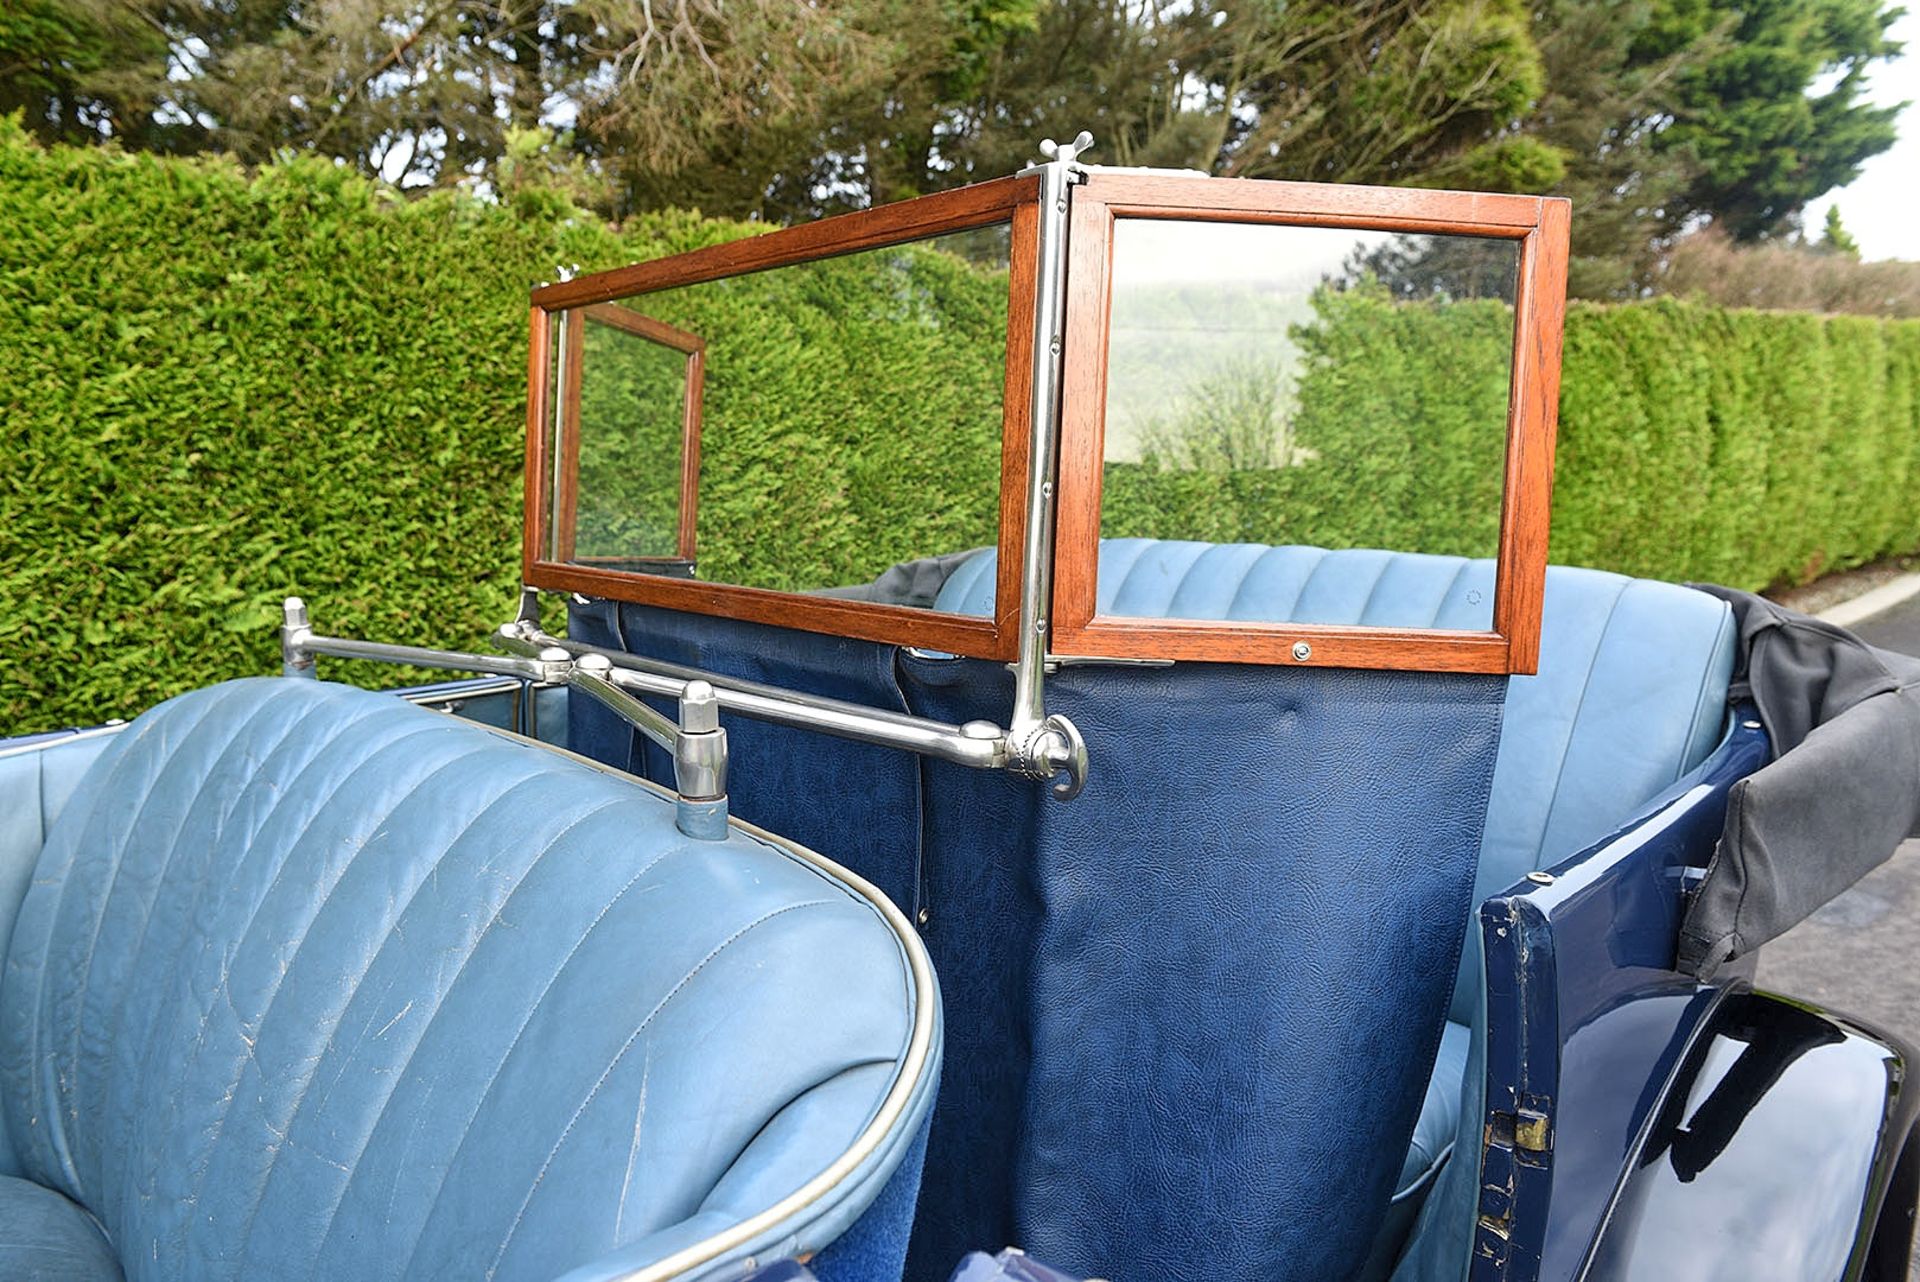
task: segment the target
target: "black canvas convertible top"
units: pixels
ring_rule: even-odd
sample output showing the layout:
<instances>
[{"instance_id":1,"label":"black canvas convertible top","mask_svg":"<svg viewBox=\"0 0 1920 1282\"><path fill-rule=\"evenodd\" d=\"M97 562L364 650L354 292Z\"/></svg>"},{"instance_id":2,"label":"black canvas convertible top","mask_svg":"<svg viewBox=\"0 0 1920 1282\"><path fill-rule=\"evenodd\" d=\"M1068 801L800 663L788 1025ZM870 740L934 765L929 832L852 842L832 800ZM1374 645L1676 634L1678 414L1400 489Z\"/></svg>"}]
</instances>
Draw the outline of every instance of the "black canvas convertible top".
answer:
<instances>
[{"instance_id":1,"label":"black canvas convertible top","mask_svg":"<svg viewBox=\"0 0 1920 1282\"><path fill-rule=\"evenodd\" d=\"M1903 839L1920 834L1920 660L1874 647L1843 628L1791 610L1751 593L1705 584L1690 585L1730 602L1739 627L1739 658L1730 700L1754 702L1777 755L1771 763L1733 786L1719 845L1682 923L1678 954L1680 967L1703 978L1795 925L1887 859Z\"/></svg>"}]
</instances>

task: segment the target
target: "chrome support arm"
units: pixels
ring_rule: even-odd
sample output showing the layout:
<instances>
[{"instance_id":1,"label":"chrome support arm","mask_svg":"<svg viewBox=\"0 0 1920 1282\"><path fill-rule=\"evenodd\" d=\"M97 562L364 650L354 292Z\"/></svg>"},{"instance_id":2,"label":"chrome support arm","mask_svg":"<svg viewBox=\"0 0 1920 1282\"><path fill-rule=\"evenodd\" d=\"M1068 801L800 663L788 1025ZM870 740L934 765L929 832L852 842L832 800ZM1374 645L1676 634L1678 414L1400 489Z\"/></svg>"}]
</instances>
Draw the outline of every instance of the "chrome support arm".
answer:
<instances>
[{"instance_id":1,"label":"chrome support arm","mask_svg":"<svg viewBox=\"0 0 1920 1282\"><path fill-rule=\"evenodd\" d=\"M670 693L679 699L680 724L628 693L611 679L612 663L602 655L575 656L562 647L528 640L507 625L494 638L505 655L488 655L320 636L312 632L304 602L298 597L285 601L282 632L283 674L294 677L314 677L316 656L322 655L515 677L530 684L563 685L603 703L673 755L677 790L676 825L687 835L703 839L723 839L727 832L727 746L712 688L705 682L680 682Z\"/></svg>"},{"instance_id":2,"label":"chrome support arm","mask_svg":"<svg viewBox=\"0 0 1920 1282\"><path fill-rule=\"evenodd\" d=\"M1070 187L1085 176L1077 159L1095 144L1091 133L1083 130L1068 144L1045 140L1039 146L1045 162L1022 172L1038 174L1041 181L1036 291L1026 535L1023 556L1014 702L1007 738L1012 770L1026 777L1054 781L1053 796L1069 801L1083 789L1089 769L1085 741L1067 717L1045 713L1043 688L1051 630L1048 612L1052 598L1055 501L1065 320L1065 289Z\"/></svg>"},{"instance_id":3,"label":"chrome support arm","mask_svg":"<svg viewBox=\"0 0 1920 1282\"><path fill-rule=\"evenodd\" d=\"M539 630L538 625L524 618L501 628L494 641L503 647L557 647L585 663L589 657L605 658L612 665L607 679L620 689L677 698L694 683L706 685L717 708L761 720L911 751L977 769L1007 769L1011 761L1003 731L991 723L977 720L960 726L741 680L552 636Z\"/></svg>"}]
</instances>

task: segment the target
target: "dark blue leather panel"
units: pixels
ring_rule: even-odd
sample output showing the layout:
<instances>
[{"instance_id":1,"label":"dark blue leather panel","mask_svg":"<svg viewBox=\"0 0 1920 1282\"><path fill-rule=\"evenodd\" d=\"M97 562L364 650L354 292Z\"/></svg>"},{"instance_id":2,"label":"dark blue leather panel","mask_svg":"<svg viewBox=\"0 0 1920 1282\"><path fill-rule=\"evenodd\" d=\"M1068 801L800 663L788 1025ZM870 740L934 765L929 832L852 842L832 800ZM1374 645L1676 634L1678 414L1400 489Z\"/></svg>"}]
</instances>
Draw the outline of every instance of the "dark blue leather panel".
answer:
<instances>
[{"instance_id":1,"label":"dark blue leather panel","mask_svg":"<svg viewBox=\"0 0 1920 1282\"><path fill-rule=\"evenodd\" d=\"M123 1274L110 1243L86 1211L58 1192L19 1178L0 1177L0 1277L13 1282L121 1282Z\"/></svg>"},{"instance_id":2,"label":"dark blue leather panel","mask_svg":"<svg viewBox=\"0 0 1920 1282\"><path fill-rule=\"evenodd\" d=\"M1708 755L1721 734L1735 651L1734 617L1724 601L1683 587L1585 569L1554 567L1548 571L1539 674L1512 678L1474 891L1476 903L1602 838ZM1100 544L1097 597L1101 611L1118 615L1481 629L1491 626L1494 562L1373 550L1111 539ZM994 551L980 552L950 577L936 603L942 609L979 614L991 609ZM1419 1133L1451 1136L1460 1097L1462 1055L1438 1061ZM1451 1027L1466 1028L1482 1001L1477 934L1470 933L1450 1007ZM1422 1189L1445 1143L1422 1145L1417 1135L1401 1180L1402 1190Z\"/></svg>"},{"instance_id":3,"label":"dark blue leather panel","mask_svg":"<svg viewBox=\"0 0 1920 1282\"><path fill-rule=\"evenodd\" d=\"M0 1101L30 1176L94 1212L134 1278L600 1278L654 1259L762 1211L826 1168L866 1125L902 1070L916 994L902 942L868 899L780 845L737 830L723 843L681 837L666 798L610 773L390 697L305 680L232 682L161 705L122 734L87 774L51 830L15 933L0 994ZM875 1197L908 1154L933 1090L930 1070L893 1136L822 1201L739 1248L764 1254L820 1247Z\"/></svg>"},{"instance_id":4,"label":"dark blue leather panel","mask_svg":"<svg viewBox=\"0 0 1920 1282\"><path fill-rule=\"evenodd\" d=\"M1587 569L1554 566L1548 572L1539 674L1512 680L1477 886L1481 900L1609 833L1641 804L1704 759L1719 739L1734 659L1734 620L1726 603L1692 589ZM1100 544L1097 596L1100 612L1126 616L1481 629L1491 627L1493 561L1363 549L1111 539ZM995 552L987 549L962 565L941 589L938 608L981 615L991 610ZM1456 992L1451 1017L1465 1023L1478 996L1463 980Z\"/></svg>"},{"instance_id":5,"label":"dark blue leather panel","mask_svg":"<svg viewBox=\"0 0 1920 1282\"><path fill-rule=\"evenodd\" d=\"M1505 681L1486 677L1260 669L1194 664L1167 669L1068 669L1049 681L1048 702L1086 730L1096 765L1086 793L1068 806L1015 779L891 753L920 783L916 805L876 807L863 749L802 731L756 726L757 751L781 759L781 788L755 794L754 818L860 854L862 875L916 881L897 861L916 856L926 930L950 1015L948 1053L908 1277L941 1279L965 1250L1010 1241L1083 1276L1323 1278L1356 1268L1387 1208L1445 1019L1492 771ZM731 672L774 673L804 688L887 701L948 721L1006 717L1010 677L1000 665L920 657L741 623L627 608L624 635L634 650Z\"/></svg>"}]
</instances>

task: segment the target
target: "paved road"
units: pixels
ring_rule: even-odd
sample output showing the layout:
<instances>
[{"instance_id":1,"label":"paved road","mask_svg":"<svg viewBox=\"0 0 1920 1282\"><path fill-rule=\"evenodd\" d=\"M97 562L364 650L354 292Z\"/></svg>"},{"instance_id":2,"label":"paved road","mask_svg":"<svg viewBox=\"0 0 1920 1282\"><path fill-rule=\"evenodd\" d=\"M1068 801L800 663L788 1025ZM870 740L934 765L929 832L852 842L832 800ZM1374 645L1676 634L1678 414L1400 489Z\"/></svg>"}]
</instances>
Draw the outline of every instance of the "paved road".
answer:
<instances>
[{"instance_id":1,"label":"paved road","mask_svg":"<svg viewBox=\"0 0 1920 1282\"><path fill-rule=\"evenodd\" d=\"M1920 1047L1920 841L1910 841L1885 864L1807 920L1761 950L1757 981L1761 987L1802 997L1896 1033ZM1920 601L1918 597L1855 625L1853 630L1872 644L1920 656ZM1913 1282L1920 1282L1920 1259L1909 1274Z\"/></svg>"}]
</instances>

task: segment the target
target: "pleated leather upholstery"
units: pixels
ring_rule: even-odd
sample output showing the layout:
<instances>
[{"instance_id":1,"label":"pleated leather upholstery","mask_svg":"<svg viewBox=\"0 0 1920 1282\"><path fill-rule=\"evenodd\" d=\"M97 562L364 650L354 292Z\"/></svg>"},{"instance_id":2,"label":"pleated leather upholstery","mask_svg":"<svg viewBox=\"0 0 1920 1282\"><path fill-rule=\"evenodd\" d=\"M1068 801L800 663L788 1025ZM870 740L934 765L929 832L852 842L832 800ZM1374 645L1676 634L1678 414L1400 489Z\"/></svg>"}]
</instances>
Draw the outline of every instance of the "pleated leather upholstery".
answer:
<instances>
[{"instance_id":1,"label":"pleated leather upholstery","mask_svg":"<svg viewBox=\"0 0 1920 1282\"><path fill-rule=\"evenodd\" d=\"M0 1102L26 1174L97 1216L130 1279L603 1278L669 1253L769 1207L826 1168L863 1129L902 1070L919 995L901 941L871 903L813 863L737 829L725 842L694 842L674 829L671 802L631 781L394 698L307 680L234 681L179 698L144 715L105 751L53 825L14 933L0 995ZM747 1245L765 1255L822 1246L854 1219L900 1165L930 1106L932 1070L890 1139L823 1200Z\"/></svg>"}]
</instances>

